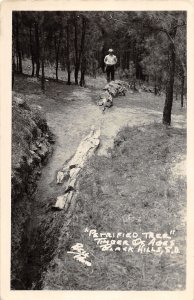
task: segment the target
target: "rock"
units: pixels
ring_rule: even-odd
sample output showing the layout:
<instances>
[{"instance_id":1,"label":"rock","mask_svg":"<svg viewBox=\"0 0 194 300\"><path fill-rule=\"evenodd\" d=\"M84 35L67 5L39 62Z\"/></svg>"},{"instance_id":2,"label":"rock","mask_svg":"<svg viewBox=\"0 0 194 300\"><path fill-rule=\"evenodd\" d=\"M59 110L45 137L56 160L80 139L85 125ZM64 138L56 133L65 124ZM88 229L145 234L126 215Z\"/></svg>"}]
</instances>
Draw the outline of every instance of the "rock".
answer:
<instances>
[{"instance_id":1,"label":"rock","mask_svg":"<svg viewBox=\"0 0 194 300\"><path fill-rule=\"evenodd\" d=\"M36 144L37 147L40 148L42 147L42 143L39 142L41 141L37 141Z\"/></svg>"},{"instance_id":2,"label":"rock","mask_svg":"<svg viewBox=\"0 0 194 300\"><path fill-rule=\"evenodd\" d=\"M14 169L17 170L19 170L21 167L21 161L19 162L14 165Z\"/></svg>"},{"instance_id":3,"label":"rock","mask_svg":"<svg viewBox=\"0 0 194 300\"><path fill-rule=\"evenodd\" d=\"M21 106L24 105L25 101L26 100L16 97L13 98L13 99L17 105Z\"/></svg>"},{"instance_id":4,"label":"rock","mask_svg":"<svg viewBox=\"0 0 194 300\"><path fill-rule=\"evenodd\" d=\"M42 107L39 105L35 104L31 104L31 108L35 110L42 111Z\"/></svg>"},{"instance_id":5,"label":"rock","mask_svg":"<svg viewBox=\"0 0 194 300\"><path fill-rule=\"evenodd\" d=\"M31 166L33 162L33 160L31 156L30 158L28 158L27 162L28 166Z\"/></svg>"},{"instance_id":6,"label":"rock","mask_svg":"<svg viewBox=\"0 0 194 300\"><path fill-rule=\"evenodd\" d=\"M32 144L30 148L32 149L30 150L34 152L35 150L36 152L38 148L34 145L36 144Z\"/></svg>"},{"instance_id":7,"label":"rock","mask_svg":"<svg viewBox=\"0 0 194 300\"><path fill-rule=\"evenodd\" d=\"M35 161L40 163L41 161L41 159L39 155L34 152L34 156L33 154Z\"/></svg>"},{"instance_id":8,"label":"rock","mask_svg":"<svg viewBox=\"0 0 194 300\"><path fill-rule=\"evenodd\" d=\"M128 195L123 191L121 190L119 193L120 196L125 197Z\"/></svg>"},{"instance_id":9,"label":"rock","mask_svg":"<svg viewBox=\"0 0 194 300\"><path fill-rule=\"evenodd\" d=\"M17 105L19 107L29 111L31 110L29 105L27 104L26 100L23 99L15 96L13 98L13 106L14 104Z\"/></svg>"},{"instance_id":10,"label":"rock","mask_svg":"<svg viewBox=\"0 0 194 300\"><path fill-rule=\"evenodd\" d=\"M32 150L29 150L29 152L33 155L37 154Z\"/></svg>"},{"instance_id":11,"label":"rock","mask_svg":"<svg viewBox=\"0 0 194 300\"><path fill-rule=\"evenodd\" d=\"M48 152L48 148L45 146L47 145L41 144L39 151L38 149L37 152L41 158L45 157L46 156Z\"/></svg>"},{"instance_id":12,"label":"rock","mask_svg":"<svg viewBox=\"0 0 194 300\"><path fill-rule=\"evenodd\" d=\"M54 144L55 142L55 140L53 136L48 138L49 143Z\"/></svg>"}]
</instances>

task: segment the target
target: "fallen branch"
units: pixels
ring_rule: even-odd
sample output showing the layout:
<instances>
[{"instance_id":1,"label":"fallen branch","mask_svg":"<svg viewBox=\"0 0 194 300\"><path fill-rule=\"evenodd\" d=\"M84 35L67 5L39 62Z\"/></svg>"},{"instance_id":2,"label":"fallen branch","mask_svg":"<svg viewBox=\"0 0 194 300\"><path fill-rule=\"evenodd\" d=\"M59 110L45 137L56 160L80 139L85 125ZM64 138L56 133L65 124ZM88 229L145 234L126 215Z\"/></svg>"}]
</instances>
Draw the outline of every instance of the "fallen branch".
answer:
<instances>
[{"instance_id":1,"label":"fallen branch","mask_svg":"<svg viewBox=\"0 0 194 300\"><path fill-rule=\"evenodd\" d=\"M81 141L74 156L68 163L68 164L63 167L57 174L57 182L58 184L62 183L65 177L68 177L68 180L66 188L64 195L58 196L55 205L52 207L54 208L67 210L76 191L76 189L78 178L80 172L83 168L86 163L86 162L93 154L99 145L100 141L99 136L100 138L100 129L96 129L92 126L90 133Z\"/></svg>"}]
</instances>

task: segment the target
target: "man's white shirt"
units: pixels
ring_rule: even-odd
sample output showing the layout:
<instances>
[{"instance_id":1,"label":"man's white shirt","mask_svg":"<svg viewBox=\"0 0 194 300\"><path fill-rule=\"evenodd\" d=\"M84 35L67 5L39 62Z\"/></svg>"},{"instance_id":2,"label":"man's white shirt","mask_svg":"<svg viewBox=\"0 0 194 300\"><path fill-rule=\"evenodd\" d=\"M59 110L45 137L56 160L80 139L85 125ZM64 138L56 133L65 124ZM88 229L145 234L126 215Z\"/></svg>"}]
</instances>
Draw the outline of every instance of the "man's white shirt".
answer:
<instances>
[{"instance_id":1,"label":"man's white shirt","mask_svg":"<svg viewBox=\"0 0 194 300\"><path fill-rule=\"evenodd\" d=\"M105 64L110 65L115 65L117 63L117 59L115 55L109 55L109 54L105 56L104 60Z\"/></svg>"}]
</instances>

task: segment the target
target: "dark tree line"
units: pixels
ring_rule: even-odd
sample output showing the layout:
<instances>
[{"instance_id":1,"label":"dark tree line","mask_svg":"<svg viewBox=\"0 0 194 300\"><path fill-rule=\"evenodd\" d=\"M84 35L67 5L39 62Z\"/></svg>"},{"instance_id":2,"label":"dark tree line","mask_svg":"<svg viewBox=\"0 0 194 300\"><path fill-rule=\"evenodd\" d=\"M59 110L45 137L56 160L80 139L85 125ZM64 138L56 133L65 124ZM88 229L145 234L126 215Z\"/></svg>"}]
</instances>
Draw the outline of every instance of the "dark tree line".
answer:
<instances>
[{"instance_id":1,"label":"dark tree line","mask_svg":"<svg viewBox=\"0 0 194 300\"><path fill-rule=\"evenodd\" d=\"M76 85L85 86L85 74L96 76L96 69L104 71L104 57L110 47L114 49L118 59L117 67L119 72L125 74L129 79L132 86L135 89L136 80L147 82L153 86L156 94L160 88L166 93L166 99L163 114L163 124L171 124L171 113L173 100L173 96L181 96L181 104L183 107L183 101L186 90L185 86L186 82L186 12L180 12L87 12L69 11L22 12L18 11L13 13L13 50L12 55L13 63L12 84L14 84L14 73L23 73L23 62L26 58L31 60L31 76L40 78L42 91L45 91L45 67L50 64L55 66L55 75L57 82L59 79L59 70L66 70L67 74L67 84L70 85L73 80Z\"/></svg>"}]
</instances>

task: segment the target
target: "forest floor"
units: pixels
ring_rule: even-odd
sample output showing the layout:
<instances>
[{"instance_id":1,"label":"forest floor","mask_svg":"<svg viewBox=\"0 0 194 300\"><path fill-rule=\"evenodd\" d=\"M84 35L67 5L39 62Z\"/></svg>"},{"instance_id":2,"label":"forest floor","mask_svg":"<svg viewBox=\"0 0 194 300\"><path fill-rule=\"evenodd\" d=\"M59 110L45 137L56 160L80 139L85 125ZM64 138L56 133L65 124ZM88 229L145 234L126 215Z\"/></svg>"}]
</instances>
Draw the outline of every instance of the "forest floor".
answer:
<instances>
[{"instance_id":1,"label":"forest floor","mask_svg":"<svg viewBox=\"0 0 194 300\"><path fill-rule=\"evenodd\" d=\"M43 277L42 288L46 289L133 290L153 290L162 289L166 290L181 289L185 288L185 229L186 189L185 167L186 151L186 117L185 108L180 108L180 102L174 100L172 120L172 127L167 129L161 125L164 98L148 93L137 93L115 98L113 107L109 109L103 114L101 110L95 103L106 82L105 78L90 79L89 84L85 89L74 85L68 86L63 82L46 81L46 93L42 94L39 83L31 81L29 77L23 76L17 76L15 80L14 92L30 104L36 104L41 106L45 112L48 124L56 139L55 149L52 157L49 162L44 168L38 184L32 221L31 230L35 232L44 230L48 240L48 234L56 234L56 226L60 227L54 244L48 246L54 253L50 266ZM53 204L57 196L63 193L63 186L56 186L56 173L75 152L81 140L89 131L92 125L101 128L101 143L96 155L84 170L80 180L80 191L74 214L69 224L64 212L53 212L44 207L49 203ZM102 232L139 232L152 231L157 233L170 232L174 230L175 239L180 251L178 254L131 253L103 252L84 231L86 227ZM75 260L67 253L75 243L82 243L86 251L92 255L92 267L87 267ZM37 286L36 279L37 269L41 263L37 257L37 253L33 252L35 259L31 266L32 288ZM43 245L34 251L46 250ZM41 253L40 256L43 263L45 253Z\"/></svg>"}]
</instances>

